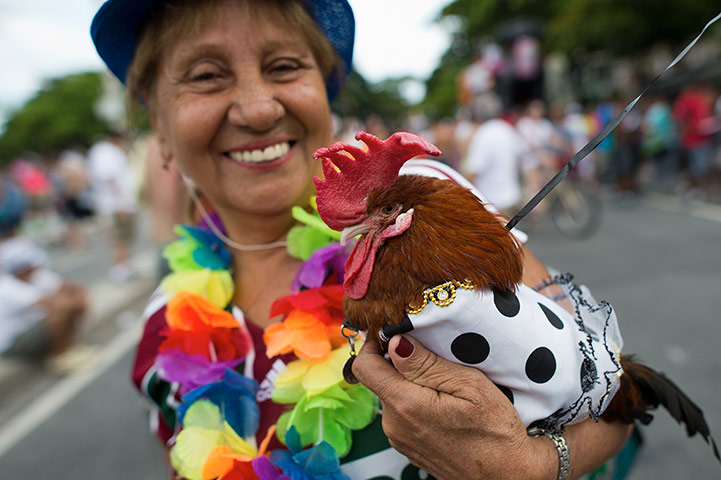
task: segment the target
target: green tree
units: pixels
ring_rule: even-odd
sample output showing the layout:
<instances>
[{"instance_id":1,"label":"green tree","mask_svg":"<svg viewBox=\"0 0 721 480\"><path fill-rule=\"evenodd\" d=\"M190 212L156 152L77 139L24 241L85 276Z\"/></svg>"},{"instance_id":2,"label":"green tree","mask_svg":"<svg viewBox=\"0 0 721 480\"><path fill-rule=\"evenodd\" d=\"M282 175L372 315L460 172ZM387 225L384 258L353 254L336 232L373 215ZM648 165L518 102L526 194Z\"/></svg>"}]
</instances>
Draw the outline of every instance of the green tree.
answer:
<instances>
[{"instance_id":1,"label":"green tree","mask_svg":"<svg viewBox=\"0 0 721 480\"><path fill-rule=\"evenodd\" d=\"M544 51L566 53L573 64L581 64L588 53L602 50L616 57L632 57L644 52L656 43L662 42L676 50L695 36L708 21L719 12L718 2L713 0L671 0L664 2L651 2L643 0L453 0L439 13L439 20L452 19L458 25L454 40L437 69L427 82L428 94L423 106L430 112L437 112L437 116L453 114L456 96L455 74L468 65L482 40L496 37L510 21L522 18L533 20L542 26L541 42Z\"/></svg>"},{"instance_id":2,"label":"green tree","mask_svg":"<svg viewBox=\"0 0 721 480\"><path fill-rule=\"evenodd\" d=\"M401 94L401 86L408 78L389 79L375 84L368 82L359 72L353 71L347 81L339 96L332 105L333 111L342 117L353 117L364 120L370 115L377 115L383 118L385 122L391 125L397 124L406 117L409 107Z\"/></svg>"},{"instance_id":3,"label":"green tree","mask_svg":"<svg viewBox=\"0 0 721 480\"><path fill-rule=\"evenodd\" d=\"M100 135L108 131L106 123L97 117L93 108L101 93L101 81L99 73L79 73L51 80L30 100L22 107L10 115L0 140L0 162L5 163L24 151L33 151L41 154L59 150L73 144L88 146Z\"/></svg>"},{"instance_id":4,"label":"green tree","mask_svg":"<svg viewBox=\"0 0 721 480\"><path fill-rule=\"evenodd\" d=\"M624 55L636 53L649 47L660 40L673 44L678 44L689 41L719 10L719 4L712 0L671 0L664 2L650 2L646 0L486 0L482 2L475 0L453 0L440 12L440 18L453 17L460 25L458 33L472 42L489 35L493 35L505 23L518 18L530 18L541 22L546 27L542 40L546 51L555 51L571 54L600 50L605 50L614 55Z\"/></svg>"}]
</instances>

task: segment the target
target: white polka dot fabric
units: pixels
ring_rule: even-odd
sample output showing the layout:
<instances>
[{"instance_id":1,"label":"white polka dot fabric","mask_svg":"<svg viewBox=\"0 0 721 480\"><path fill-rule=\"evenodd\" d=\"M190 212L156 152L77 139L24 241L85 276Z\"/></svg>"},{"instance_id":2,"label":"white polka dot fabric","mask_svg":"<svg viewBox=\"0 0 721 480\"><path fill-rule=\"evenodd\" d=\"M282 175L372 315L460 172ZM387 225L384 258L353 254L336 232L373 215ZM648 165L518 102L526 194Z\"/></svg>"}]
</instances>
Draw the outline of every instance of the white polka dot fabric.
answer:
<instances>
[{"instance_id":1,"label":"white polka dot fabric","mask_svg":"<svg viewBox=\"0 0 721 480\"><path fill-rule=\"evenodd\" d=\"M570 275L554 277L552 283L560 285L574 306L576 313L572 315L550 299L523 285L519 286L515 294L504 294L500 292L457 289L456 300L449 306L442 307L430 302L419 314L409 314L402 329L440 356L454 362L473 366L484 372L514 404L524 425L534 424L553 429L581 421L589 417L596 418L604 411L618 388L622 371L619 360L622 341L615 314L609 304L596 302L585 287L572 284Z\"/></svg>"}]
</instances>

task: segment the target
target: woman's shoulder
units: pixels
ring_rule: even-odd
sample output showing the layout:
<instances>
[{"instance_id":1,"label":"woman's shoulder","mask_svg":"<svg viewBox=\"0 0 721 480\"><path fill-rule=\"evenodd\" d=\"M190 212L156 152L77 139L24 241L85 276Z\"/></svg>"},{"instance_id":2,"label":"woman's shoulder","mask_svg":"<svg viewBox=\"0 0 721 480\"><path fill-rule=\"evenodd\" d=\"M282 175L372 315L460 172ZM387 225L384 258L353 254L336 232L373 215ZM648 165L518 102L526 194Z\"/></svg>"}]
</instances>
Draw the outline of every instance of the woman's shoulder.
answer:
<instances>
[{"instance_id":1,"label":"woman's shoulder","mask_svg":"<svg viewBox=\"0 0 721 480\"><path fill-rule=\"evenodd\" d=\"M169 300L169 297L163 289L159 285L152 293L147 302L142 314L142 319L146 322L152 317L156 317L162 314Z\"/></svg>"},{"instance_id":2,"label":"woman's shoulder","mask_svg":"<svg viewBox=\"0 0 721 480\"><path fill-rule=\"evenodd\" d=\"M137 346L135 359L131 372L131 376L136 386L142 389L142 385L147 382L148 373L155 371L155 363L159 348L164 339L161 333L167 326L165 318L165 313L168 297L162 289L158 287L151 296L142 314L143 328L143 332Z\"/></svg>"}]
</instances>

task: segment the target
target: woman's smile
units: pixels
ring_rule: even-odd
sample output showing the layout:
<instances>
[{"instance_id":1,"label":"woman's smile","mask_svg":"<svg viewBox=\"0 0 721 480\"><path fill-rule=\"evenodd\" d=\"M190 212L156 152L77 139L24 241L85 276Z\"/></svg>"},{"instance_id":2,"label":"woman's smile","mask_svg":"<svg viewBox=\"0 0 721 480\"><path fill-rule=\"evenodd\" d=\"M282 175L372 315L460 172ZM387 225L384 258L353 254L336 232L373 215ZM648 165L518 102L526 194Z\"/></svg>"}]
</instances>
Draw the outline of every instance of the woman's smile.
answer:
<instances>
[{"instance_id":1,"label":"woman's smile","mask_svg":"<svg viewBox=\"0 0 721 480\"><path fill-rule=\"evenodd\" d=\"M257 169L268 169L277 167L285 163L291 159L293 152L291 151L296 142L294 141L282 141L262 147L245 147L227 152L226 154L229 159L246 168Z\"/></svg>"}]
</instances>

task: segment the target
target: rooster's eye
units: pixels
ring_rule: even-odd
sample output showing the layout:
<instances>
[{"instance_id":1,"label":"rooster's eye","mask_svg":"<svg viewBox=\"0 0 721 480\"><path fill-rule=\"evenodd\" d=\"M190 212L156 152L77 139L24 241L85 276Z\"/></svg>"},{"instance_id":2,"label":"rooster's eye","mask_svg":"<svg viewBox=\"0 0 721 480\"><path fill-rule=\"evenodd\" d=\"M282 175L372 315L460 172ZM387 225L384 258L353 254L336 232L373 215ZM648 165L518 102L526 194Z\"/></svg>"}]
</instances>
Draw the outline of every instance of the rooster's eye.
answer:
<instances>
[{"instance_id":1,"label":"rooster's eye","mask_svg":"<svg viewBox=\"0 0 721 480\"><path fill-rule=\"evenodd\" d=\"M393 213L394 209L393 205L389 205L391 204L384 206L382 209L382 213L386 214L390 214Z\"/></svg>"}]
</instances>

